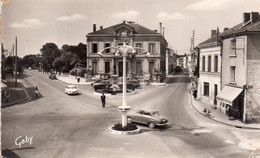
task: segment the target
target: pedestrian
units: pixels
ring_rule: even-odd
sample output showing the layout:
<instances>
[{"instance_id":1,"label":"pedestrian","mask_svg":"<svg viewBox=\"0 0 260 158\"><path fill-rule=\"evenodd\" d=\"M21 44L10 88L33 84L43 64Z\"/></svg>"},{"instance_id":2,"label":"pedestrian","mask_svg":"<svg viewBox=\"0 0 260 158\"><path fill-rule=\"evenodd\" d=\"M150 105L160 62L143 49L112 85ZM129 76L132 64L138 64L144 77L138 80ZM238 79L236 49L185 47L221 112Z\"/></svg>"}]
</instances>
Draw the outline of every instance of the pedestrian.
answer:
<instances>
[{"instance_id":1,"label":"pedestrian","mask_svg":"<svg viewBox=\"0 0 260 158\"><path fill-rule=\"evenodd\" d=\"M80 81L80 77L78 77L77 80L78 84Z\"/></svg>"},{"instance_id":2,"label":"pedestrian","mask_svg":"<svg viewBox=\"0 0 260 158\"><path fill-rule=\"evenodd\" d=\"M195 89L193 93L194 98L197 98L197 90Z\"/></svg>"},{"instance_id":3,"label":"pedestrian","mask_svg":"<svg viewBox=\"0 0 260 158\"><path fill-rule=\"evenodd\" d=\"M106 107L105 106L106 97L103 92L101 96L102 108Z\"/></svg>"},{"instance_id":4,"label":"pedestrian","mask_svg":"<svg viewBox=\"0 0 260 158\"><path fill-rule=\"evenodd\" d=\"M4 95L5 95L6 102L9 102L10 94L8 90L6 90Z\"/></svg>"}]
</instances>

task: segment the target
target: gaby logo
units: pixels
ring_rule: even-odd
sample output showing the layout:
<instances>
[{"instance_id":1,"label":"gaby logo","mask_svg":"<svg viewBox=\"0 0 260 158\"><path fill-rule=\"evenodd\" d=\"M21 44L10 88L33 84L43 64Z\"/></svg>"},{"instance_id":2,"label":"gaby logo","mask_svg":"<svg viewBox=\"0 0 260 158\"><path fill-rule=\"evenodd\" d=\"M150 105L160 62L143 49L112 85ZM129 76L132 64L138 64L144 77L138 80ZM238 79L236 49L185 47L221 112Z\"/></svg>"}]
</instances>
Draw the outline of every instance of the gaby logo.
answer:
<instances>
[{"instance_id":1,"label":"gaby logo","mask_svg":"<svg viewBox=\"0 0 260 158\"><path fill-rule=\"evenodd\" d=\"M27 143L27 144L31 145L32 144L33 136L29 137L31 136L26 136L23 138L22 136L18 136L20 137L17 137L15 141L15 145L17 145L20 149L22 146L22 145Z\"/></svg>"}]
</instances>

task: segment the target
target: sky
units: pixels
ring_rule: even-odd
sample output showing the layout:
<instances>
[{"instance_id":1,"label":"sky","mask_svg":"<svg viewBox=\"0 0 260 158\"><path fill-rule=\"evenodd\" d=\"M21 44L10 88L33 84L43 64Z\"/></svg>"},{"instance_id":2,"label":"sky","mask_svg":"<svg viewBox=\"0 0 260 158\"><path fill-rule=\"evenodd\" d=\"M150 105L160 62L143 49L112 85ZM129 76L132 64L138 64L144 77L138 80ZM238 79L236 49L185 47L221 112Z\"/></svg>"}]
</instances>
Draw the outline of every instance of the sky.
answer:
<instances>
[{"instance_id":1,"label":"sky","mask_svg":"<svg viewBox=\"0 0 260 158\"><path fill-rule=\"evenodd\" d=\"M17 36L17 50L19 58L31 54L39 54L43 45L50 42L55 43L60 49L64 44L75 45L82 43L86 43L86 35L93 31L93 24L97 24L97 30L101 26L106 28L116 24L122 23L123 20L132 21L152 30L159 30L159 25L160 21L165 28L165 38L168 42L169 48L176 50L178 54L189 53L191 45L192 30L195 30L195 46L209 38L212 30L219 28L221 33L225 27L232 27L242 22L244 12L260 12L260 0L2 0L1 6L2 28L2 41L6 50L11 51Z\"/></svg>"}]
</instances>

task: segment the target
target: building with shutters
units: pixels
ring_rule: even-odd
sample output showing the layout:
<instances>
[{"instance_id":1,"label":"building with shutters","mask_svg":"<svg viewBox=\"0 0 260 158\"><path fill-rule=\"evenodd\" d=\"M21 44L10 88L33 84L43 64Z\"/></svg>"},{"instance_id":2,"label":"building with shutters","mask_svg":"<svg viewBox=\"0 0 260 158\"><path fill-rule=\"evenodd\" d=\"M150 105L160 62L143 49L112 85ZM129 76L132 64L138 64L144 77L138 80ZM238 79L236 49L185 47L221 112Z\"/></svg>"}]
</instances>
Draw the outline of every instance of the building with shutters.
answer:
<instances>
[{"instance_id":1,"label":"building with shutters","mask_svg":"<svg viewBox=\"0 0 260 158\"><path fill-rule=\"evenodd\" d=\"M127 57L126 70L127 68L127 77L136 77L141 79L150 74L152 74L152 80L158 82L164 78L166 69L166 49L168 44L166 40L163 35L161 22L160 25L160 31L158 32L155 30L151 30L133 22L127 22L125 21L122 23L111 26L107 28L100 27L100 29L96 31L96 24L93 25L93 32L87 34L87 68L92 71L92 76L98 76L101 74L105 74L116 75L122 78L123 72L123 59L119 56L115 56L115 49L106 49L103 56L97 55L99 51L105 48L113 46L119 46L123 44L123 41L125 41L127 45L134 47L139 47L143 49L143 50L136 50L138 54L134 57ZM146 57L144 54L144 49L152 55Z\"/></svg>"},{"instance_id":2,"label":"building with shutters","mask_svg":"<svg viewBox=\"0 0 260 158\"><path fill-rule=\"evenodd\" d=\"M239 24L220 34L222 46L221 51L222 58L221 71L221 81L220 79L221 90L217 96L216 95L218 109L224 112L228 112L230 116L239 119L244 122L248 122L257 120L260 121L260 64L260 17L258 12L253 12L249 13L243 13L243 21Z\"/></svg>"}]
</instances>

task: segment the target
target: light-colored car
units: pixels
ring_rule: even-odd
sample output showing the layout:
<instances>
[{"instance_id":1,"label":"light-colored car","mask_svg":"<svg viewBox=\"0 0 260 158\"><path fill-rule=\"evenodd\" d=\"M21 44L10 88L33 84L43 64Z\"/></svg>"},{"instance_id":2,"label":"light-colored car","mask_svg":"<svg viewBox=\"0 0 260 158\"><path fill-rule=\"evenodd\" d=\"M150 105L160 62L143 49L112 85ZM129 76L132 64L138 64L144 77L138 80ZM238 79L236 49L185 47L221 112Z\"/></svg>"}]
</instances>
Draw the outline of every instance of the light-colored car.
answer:
<instances>
[{"instance_id":1,"label":"light-colored car","mask_svg":"<svg viewBox=\"0 0 260 158\"><path fill-rule=\"evenodd\" d=\"M76 86L74 85L67 85L65 88L65 94L78 94L78 90Z\"/></svg>"},{"instance_id":2,"label":"light-colored car","mask_svg":"<svg viewBox=\"0 0 260 158\"><path fill-rule=\"evenodd\" d=\"M139 111L131 112L127 116L129 124L131 122L132 122L144 124L148 125L150 128L154 128L156 126L166 126L168 121L168 120L164 118L164 117L160 115L158 111L146 110L137 110Z\"/></svg>"}]
</instances>

